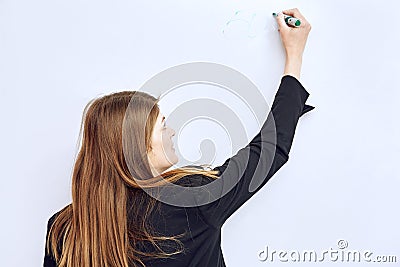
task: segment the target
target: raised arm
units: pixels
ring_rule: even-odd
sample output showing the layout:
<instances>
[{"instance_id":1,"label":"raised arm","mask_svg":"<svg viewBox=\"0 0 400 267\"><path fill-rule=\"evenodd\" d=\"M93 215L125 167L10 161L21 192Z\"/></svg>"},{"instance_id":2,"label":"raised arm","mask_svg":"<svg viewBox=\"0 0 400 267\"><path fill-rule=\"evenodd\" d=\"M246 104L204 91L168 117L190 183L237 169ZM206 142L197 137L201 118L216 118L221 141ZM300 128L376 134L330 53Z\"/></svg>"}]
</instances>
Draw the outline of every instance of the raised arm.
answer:
<instances>
[{"instance_id":1,"label":"raised arm","mask_svg":"<svg viewBox=\"0 0 400 267\"><path fill-rule=\"evenodd\" d=\"M202 177L202 185L212 182L216 183L214 187L219 194L227 191L226 188L230 188L235 183L232 189L227 193L218 199L211 203L204 205L198 207L202 217L209 224L215 227L221 226L233 213L265 185L270 178L288 161L296 127L299 119L303 114L315 108L305 104L309 94L295 77L288 75L282 77L280 86L276 95L269 115L267 119L264 123L260 131L251 141L247 146L241 149L232 157L226 160L223 165L213 168L219 170L221 177L215 181L206 177ZM274 124L270 122L273 115L275 121L276 133L276 141L271 134L271 128Z\"/></svg>"},{"instance_id":2,"label":"raised arm","mask_svg":"<svg viewBox=\"0 0 400 267\"><path fill-rule=\"evenodd\" d=\"M224 164L215 168L220 172L221 177L215 181L204 176L201 181L202 185L212 182L216 184L212 192L223 195L214 201L198 207L199 213L208 224L214 227L219 227L241 206L265 185L270 178L288 161L289 155L298 121L301 116L315 107L305 104L309 94L299 81L302 58L306 40L311 27L307 21L296 8L283 13L300 18L302 22L302 27L295 29L291 28L284 22L282 14L277 15L281 36L286 52L286 62L284 72L270 112L260 131L247 146L239 150L236 155L226 160ZM273 133L276 128L276 134Z\"/></svg>"}]
</instances>

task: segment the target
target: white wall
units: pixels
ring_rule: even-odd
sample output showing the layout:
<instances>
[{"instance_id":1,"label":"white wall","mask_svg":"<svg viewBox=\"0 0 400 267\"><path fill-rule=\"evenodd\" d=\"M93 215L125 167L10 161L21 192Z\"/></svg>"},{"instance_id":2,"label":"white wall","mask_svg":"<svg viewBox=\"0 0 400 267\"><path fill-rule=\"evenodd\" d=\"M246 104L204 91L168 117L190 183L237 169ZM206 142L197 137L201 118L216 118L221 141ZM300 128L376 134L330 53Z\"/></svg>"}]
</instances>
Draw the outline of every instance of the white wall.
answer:
<instances>
[{"instance_id":1,"label":"white wall","mask_svg":"<svg viewBox=\"0 0 400 267\"><path fill-rule=\"evenodd\" d=\"M2 176L1 195L0 266L38 266L42 265L47 218L71 201L70 190L71 175L83 108L89 100L101 94L127 89L135 90L154 75L167 68L184 63L202 61L219 63L238 70L254 82L271 105L284 67L284 53L272 13L297 6L312 25L304 56L301 81L311 95L307 102L317 108L300 119L288 163L274 177L266 186L228 220L223 229L223 249L227 266L283 266L282 262L259 261L256 254L266 246L276 250L314 250L318 252L331 248L337 249L337 240L345 239L352 250L370 250L376 255L396 255L400 262L400 217L398 211L400 180L399 170L400 148L400 128L396 114L400 114L399 65L400 56L397 11L400 7L397 1L302 1L179 1L175 0L145 1L61 1L49 0L29 1L1 0L0 5L0 24L1 156ZM235 152L225 149L229 140L222 133L214 138L217 152L215 165ZM192 90L164 103L166 112L189 97L200 97ZM184 136L178 145L189 157L196 158L197 149ZM208 124L209 128L201 129L199 124L198 140L190 141L199 144L207 133L219 130L216 125ZM209 90L208 95L235 107L235 100ZM252 138L258 129L254 123L243 122ZM250 30L246 31L246 22L256 13L255 22ZM238 10L242 20L228 23ZM326 260L322 266L340 266ZM311 263L293 263L294 266L311 266Z\"/></svg>"}]
</instances>

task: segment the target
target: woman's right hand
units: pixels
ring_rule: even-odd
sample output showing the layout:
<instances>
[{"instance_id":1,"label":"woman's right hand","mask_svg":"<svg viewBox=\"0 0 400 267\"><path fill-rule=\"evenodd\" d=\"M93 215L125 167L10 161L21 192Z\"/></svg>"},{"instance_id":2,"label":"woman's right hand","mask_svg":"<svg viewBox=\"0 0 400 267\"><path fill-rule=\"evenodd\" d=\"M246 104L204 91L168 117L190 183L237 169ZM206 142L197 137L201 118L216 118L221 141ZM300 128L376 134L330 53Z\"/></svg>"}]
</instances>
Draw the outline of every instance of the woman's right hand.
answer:
<instances>
[{"instance_id":1,"label":"woman's right hand","mask_svg":"<svg viewBox=\"0 0 400 267\"><path fill-rule=\"evenodd\" d=\"M285 46L286 56L291 57L301 57L303 53L309 33L311 29L311 25L300 12L297 8L286 10L279 13L277 19L279 28L278 29L284 48ZM301 20L301 26L297 27L288 26L285 21L282 13L295 17Z\"/></svg>"},{"instance_id":2,"label":"woman's right hand","mask_svg":"<svg viewBox=\"0 0 400 267\"><path fill-rule=\"evenodd\" d=\"M305 47L308 36L311 29L311 25L300 12L297 8L286 10L279 12L277 18L280 35L286 54L286 62L285 66L284 75L291 75L296 77L299 81L302 62L302 57ZM287 25L285 21L282 13L295 17L301 20L301 25L298 27L292 27Z\"/></svg>"}]
</instances>

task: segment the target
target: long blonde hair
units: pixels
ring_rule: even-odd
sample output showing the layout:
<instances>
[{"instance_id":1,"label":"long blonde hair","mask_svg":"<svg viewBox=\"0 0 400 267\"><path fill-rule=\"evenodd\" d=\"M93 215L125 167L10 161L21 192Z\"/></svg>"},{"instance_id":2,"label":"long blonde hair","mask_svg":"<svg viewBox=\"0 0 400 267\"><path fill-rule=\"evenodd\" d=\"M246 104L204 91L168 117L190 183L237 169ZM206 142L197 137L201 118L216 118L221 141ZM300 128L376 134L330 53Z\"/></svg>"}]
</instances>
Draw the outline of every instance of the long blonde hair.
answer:
<instances>
[{"instance_id":1,"label":"long blonde hair","mask_svg":"<svg viewBox=\"0 0 400 267\"><path fill-rule=\"evenodd\" d=\"M200 174L216 179L219 171L205 170L194 168L178 168L164 173L158 179L152 176L147 158L143 156L149 150L152 131L160 110L158 104L159 99L140 91L125 91L111 94L92 100L85 108L83 115L81 127L81 143L79 152L75 161L72 177L72 202L59 212L50 229L46 244L47 253L53 256L59 266L92 266L96 267L111 266L146 266L143 259L148 258L164 258L180 253L184 250L183 244L179 239L183 234L171 237L155 235L148 218L158 202L143 191L143 187L155 187L160 186L168 182L172 183L187 175ZM124 156L122 131L123 123L127 123L134 136L128 140L132 153ZM135 96L134 115L124 122L125 113L133 96ZM172 241L178 246L174 252L167 253L162 248L163 241ZM155 252L151 253L139 249L144 242L150 244L155 248ZM126 157L135 162L133 172L129 170L126 161ZM144 184L138 184L136 179L142 177L152 177L146 180ZM146 129L141 131L136 129Z\"/></svg>"}]
</instances>

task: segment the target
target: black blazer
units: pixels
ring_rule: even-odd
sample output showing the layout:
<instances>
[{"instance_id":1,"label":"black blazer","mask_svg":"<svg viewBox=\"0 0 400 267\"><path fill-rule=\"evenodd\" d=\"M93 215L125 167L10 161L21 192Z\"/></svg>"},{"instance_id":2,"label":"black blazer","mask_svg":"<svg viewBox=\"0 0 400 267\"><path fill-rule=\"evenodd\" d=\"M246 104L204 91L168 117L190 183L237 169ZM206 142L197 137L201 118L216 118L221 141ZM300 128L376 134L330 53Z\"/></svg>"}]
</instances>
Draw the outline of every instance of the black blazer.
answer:
<instances>
[{"instance_id":1,"label":"black blazer","mask_svg":"<svg viewBox=\"0 0 400 267\"><path fill-rule=\"evenodd\" d=\"M229 172L225 179L239 179L238 175L243 173L240 179L231 190L220 198L208 204L195 207L178 207L161 203L161 213L156 213L150 218L153 225L159 233L170 236L179 234L186 230L188 234L181 240L185 247L185 251L168 259L149 260L145 262L148 267L170 266L179 267L219 267L226 266L221 248L221 228L225 221L240 207L265 185L270 178L288 161L289 155L298 121L301 116L315 107L305 104L309 94L299 81L294 76L286 75L282 79L271 109L275 121L276 133L276 144L273 159L268 151L268 146L261 146L261 135L268 131L267 123L268 118L264 123L260 131L247 146L238 151L236 155L226 160L224 164L215 168L222 175L230 162ZM185 186L200 186L214 181L206 176L193 175L182 178L178 183ZM259 186L253 191L249 193L249 187L258 162L272 162L269 168L262 168L259 174L261 178ZM56 266L53 258L45 253L44 260L44 266ZM47 235L51 225L57 215L57 212L48 221ZM261 149L266 149L265 153L261 153Z\"/></svg>"}]
</instances>

